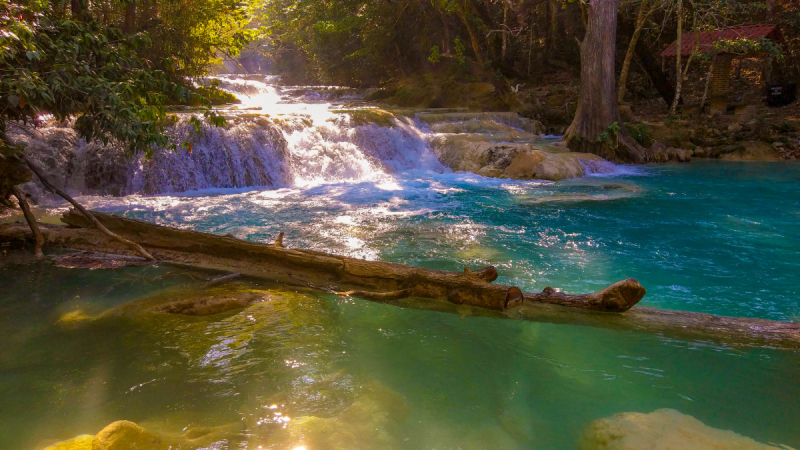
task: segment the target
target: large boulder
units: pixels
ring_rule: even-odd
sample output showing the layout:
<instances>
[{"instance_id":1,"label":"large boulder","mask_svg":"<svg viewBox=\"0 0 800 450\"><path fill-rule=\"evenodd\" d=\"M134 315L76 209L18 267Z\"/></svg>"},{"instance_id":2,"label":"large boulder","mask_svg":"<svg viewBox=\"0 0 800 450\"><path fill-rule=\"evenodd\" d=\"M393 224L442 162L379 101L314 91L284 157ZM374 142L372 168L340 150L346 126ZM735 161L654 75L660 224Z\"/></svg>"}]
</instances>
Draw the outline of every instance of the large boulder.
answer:
<instances>
[{"instance_id":1,"label":"large boulder","mask_svg":"<svg viewBox=\"0 0 800 450\"><path fill-rule=\"evenodd\" d=\"M489 177L517 179L537 179L557 181L563 179L580 177L586 174L586 163L603 160L599 156L586 153L558 152L547 152L529 143L492 142L487 136L469 134L467 135L438 135L432 141L432 147L440 162L454 171L466 171Z\"/></svg>"},{"instance_id":2,"label":"large boulder","mask_svg":"<svg viewBox=\"0 0 800 450\"><path fill-rule=\"evenodd\" d=\"M160 437L148 432L143 428L133 422L122 420L111 423L97 434L92 441L92 450L165 450L170 448L169 444L164 442Z\"/></svg>"},{"instance_id":3,"label":"large boulder","mask_svg":"<svg viewBox=\"0 0 800 450\"><path fill-rule=\"evenodd\" d=\"M703 450L779 450L778 447L762 444L731 431L721 430L709 427L693 417L681 413L672 409L661 409L648 414L632 412L617 414L611 417L598 420L590 424L581 437L579 448L583 450L682 450L686 449Z\"/></svg>"}]
</instances>

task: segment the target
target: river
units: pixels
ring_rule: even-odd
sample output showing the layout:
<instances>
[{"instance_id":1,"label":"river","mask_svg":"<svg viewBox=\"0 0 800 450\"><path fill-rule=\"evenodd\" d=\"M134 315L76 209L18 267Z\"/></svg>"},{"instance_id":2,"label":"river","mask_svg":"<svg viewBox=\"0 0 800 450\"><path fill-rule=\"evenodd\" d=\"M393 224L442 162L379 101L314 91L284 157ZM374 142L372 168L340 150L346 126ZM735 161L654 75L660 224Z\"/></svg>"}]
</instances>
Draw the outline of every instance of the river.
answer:
<instances>
[{"instance_id":1,"label":"river","mask_svg":"<svg viewBox=\"0 0 800 450\"><path fill-rule=\"evenodd\" d=\"M173 435L188 427L233 425L236 431L207 448L574 448L583 430L592 421L619 413L673 408L715 428L731 430L759 441L800 447L800 352L764 348L732 348L716 344L576 326L547 324L411 310L266 283L241 284L269 293L270 300L235 314L198 318L104 311L154 294L172 297L203 282L190 271L164 267L95 271L58 269L46 263L15 263L18 255L1 264L0 343L0 447L26 449L85 433L94 434L113 420L126 419ZM632 276L648 289L643 305L724 315L800 321L800 164L699 162L684 165L608 166L585 177L557 182L504 180L450 171L439 164L427 143L433 131L412 114L394 115L391 127L358 123L338 110L358 102L246 80L226 80L223 85L247 97L231 126L194 137L193 151L121 163L110 169L123 196L110 197L86 184L89 155L75 156L67 183L92 208L165 224L270 243L282 230L286 245L450 271L496 265L502 281L532 292L551 285L572 293L593 291ZM179 124L175 135L192 137L189 124ZM264 112L282 127L256 123ZM43 209L62 207L42 194ZM92 320L69 320L78 312ZM48 131L63 137L67 128Z\"/></svg>"}]
</instances>

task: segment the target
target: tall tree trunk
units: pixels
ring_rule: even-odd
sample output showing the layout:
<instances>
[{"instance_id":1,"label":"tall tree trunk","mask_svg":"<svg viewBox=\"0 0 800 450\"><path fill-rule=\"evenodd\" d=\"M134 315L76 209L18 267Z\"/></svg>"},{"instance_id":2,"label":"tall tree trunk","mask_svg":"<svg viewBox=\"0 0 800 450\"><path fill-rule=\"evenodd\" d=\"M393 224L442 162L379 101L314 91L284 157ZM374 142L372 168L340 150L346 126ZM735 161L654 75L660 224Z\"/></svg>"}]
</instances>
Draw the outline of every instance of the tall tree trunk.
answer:
<instances>
[{"instance_id":1,"label":"tall tree trunk","mask_svg":"<svg viewBox=\"0 0 800 450\"><path fill-rule=\"evenodd\" d=\"M86 14L85 7L86 5L85 0L70 0L70 6L73 20L83 20Z\"/></svg>"},{"instance_id":2,"label":"tall tree trunk","mask_svg":"<svg viewBox=\"0 0 800 450\"><path fill-rule=\"evenodd\" d=\"M466 8L459 8L458 14L467 29L470 39L472 49L475 56L476 62L480 67L483 67L483 62L484 62L480 45L480 40L477 34L477 32L474 28L467 14L468 14Z\"/></svg>"},{"instance_id":3,"label":"tall tree trunk","mask_svg":"<svg viewBox=\"0 0 800 450\"><path fill-rule=\"evenodd\" d=\"M502 40L502 44L501 57L504 63L506 58L507 53L508 33L509 28L508 25L508 3L504 1L503 6L503 19Z\"/></svg>"},{"instance_id":4,"label":"tall tree trunk","mask_svg":"<svg viewBox=\"0 0 800 450\"><path fill-rule=\"evenodd\" d=\"M683 75L682 72L681 58L682 50L682 36L683 14L683 0L677 0L677 37L676 44L677 48L676 65L676 84L675 95L670 110L670 114L675 115L676 113L681 93Z\"/></svg>"},{"instance_id":5,"label":"tall tree trunk","mask_svg":"<svg viewBox=\"0 0 800 450\"><path fill-rule=\"evenodd\" d=\"M588 23L584 39L580 44L581 64L580 96L577 110L573 121L563 138L571 150L593 153L615 162L636 163L646 162L645 152L637 142L630 137L622 123L618 108L615 85L615 62L616 34L619 0L594 0L588 6ZM615 122L620 125L616 133L610 128Z\"/></svg>"},{"instance_id":6,"label":"tall tree trunk","mask_svg":"<svg viewBox=\"0 0 800 450\"><path fill-rule=\"evenodd\" d=\"M644 40L640 39L636 42L635 49L635 53L642 68L664 101L666 105L670 105L674 97L674 86L662 69L662 65L658 58L654 55L655 52L647 46ZM632 21L621 21L620 28L626 35L632 35L635 31L635 23Z\"/></svg>"},{"instance_id":7,"label":"tall tree trunk","mask_svg":"<svg viewBox=\"0 0 800 450\"><path fill-rule=\"evenodd\" d=\"M713 76L713 72L715 61L715 56L712 60L708 70L704 91L701 100L699 109L699 113L698 117L702 116L705 105L708 98L709 89L712 81Z\"/></svg>"},{"instance_id":8,"label":"tall tree trunk","mask_svg":"<svg viewBox=\"0 0 800 450\"><path fill-rule=\"evenodd\" d=\"M649 13L648 6L648 0L641 0L640 6L638 11L635 29L632 36L626 52L622 68L620 73L618 89L618 102L623 102L625 96L627 79L632 59L635 52L636 45L639 39L644 24Z\"/></svg>"},{"instance_id":9,"label":"tall tree trunk","mask_svg":"<svg viewBox=\"0 0 800 450\"><path fill-rule=\"evenodd\" d=\"M548 60L553 58L555 53L558 42L558 33L559 29L558 25L558 14L559 4L557 0L547 0L546 4L547 14L547 21L546 48L545 53Z\"/></svg>"},{"instance_id":10,"label":"tall tree trunk","mask_svg":"<svg viewBox=\"0 0 800 450\"><path fill-rule=\"evenodd\" d=\"M532 53L533 43L533 39L534 27L531 23L529 34L528 50L527 63L527 74L529 78L531 74Z\"/></svg>"},{"instance_id":11,"label":"tall tree trunk","mask_svg":"<svg viewBox=\"0 0 800 450\"><path fill-rule=\"evenodd\" d=\"M124 27L124 31L128 34L134 34L136 31L136 0L127 0L125 10Z\"/></svg>"}]
</instances>

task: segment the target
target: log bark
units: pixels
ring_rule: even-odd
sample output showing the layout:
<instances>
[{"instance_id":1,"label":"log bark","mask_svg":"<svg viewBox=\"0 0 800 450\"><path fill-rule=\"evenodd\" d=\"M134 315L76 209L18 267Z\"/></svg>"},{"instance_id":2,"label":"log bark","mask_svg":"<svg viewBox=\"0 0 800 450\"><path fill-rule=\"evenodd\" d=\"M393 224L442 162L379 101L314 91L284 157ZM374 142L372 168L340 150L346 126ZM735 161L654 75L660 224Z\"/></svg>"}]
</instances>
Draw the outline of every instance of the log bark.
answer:
<instances>
[{"instance_id":1,"label":"log bark","mask_svg":"<svg viewBox=\"0 0 800 450\"><path fill-rule=\"evenodd\" d=\"M45 186L49 190L55 194L60 196L66 200L81 212L92 224L104 234L116 240L130 248L143 257L151 261L155 261L155 258L138 244L129 240L122 238L109 230L89 212L81 205L70 196L55 186L45 177L40 169L29 159L25 158L26 163L31 170Z\"/></svg>"},{"instance_id":2,"label":"log bark","mask_svg":"<svg viewBox=\"0 0 800 450\"><path fill-rule=\"evenodd\" d=\"M617 101L615 79L615 62L616 34L619 0L595 0L588 5L588 24L584 40L580 43L581 61L580 96L574 120L563 137L571 151L592 153L614 162L625 163L643 163L647 161L646 152L628 133L622 123ZM620 125L618 131L612 136L609 128L615 123Z\"/></svg>"},{"instance_id":3,"label":"log bark","mask_svg":"<svg viewBox=\"0 0 800 450\"><path fill-rule=\"evenodd\" d=\"M14 186L10 189L17 200L20 208L23 212L23 214L34 236L34 250L36 258L43 258L42 248L44 244L44 239L33 214L26 199L25 194L18 187Z\"/></svg>"},{"instance_id":4,"label":"log bark","mask_svg":"<svg viewBox=\"0 0 800 450\"><path fill-rule=\"evenodd\" d=\"M522 293L518 288L491 284L498 276L494 267L460 273L430 270L390 263L366 261L306 250L280 248L273 245L243 241L233 238L170 228L95 212L97 218L112 230L131 238L140 237L164 263L227 271L334 292L350 289L357 290L346 294L396 306L459 314L587 326L655 335L670 338L699 340L738 346L769 346L779 348L800 349L800 324L759 319L725 317L699 313L663 310L632 305L645 294L644 289L634 280L624 280L594 294L568 295L547 287L542 293ZM48 245L71 249L88 249L113 253L130 253L130 247L90 229L41 224L41 229ZM0 241L30 241L30 230L22 224L0 224ZM92 226L84 216L72 210L62 220L76 227ZM472 296L467 294L472 290L488 292ZM629 309L623 312L597 312Z\"/></svg>"},{"instance_id":5,"label":"log bark","mask_svg":"<svg viewBox=\"0 0 800 450\"><path fill-rule=\"evenodd\" d=\"M93 216L113 232L147 246L160 261L187 264L198 267L222 270L281 281L291 284L309 286L337 293L343 292L368 299L395 299L403 297L417 297L435 299L505 312L523 302L523 293L516 287L491 283L499 277L496 268L489 267L474 271L455 272L425 269L387 262L369 261L308 250L286 248L274 245L245 241L230 237L171 228L93 211ZM554 303L598 311L625 311L638 302L646 292L635 280L627 280L594 294L574 295L546 291L540 294L526 294L525 301ZM75 209L63 214L62 221L75 228L47 228L47 241L66 248L100 250L112 253L123 253L131 249L116 241L88 230L94 224Z\"/></svg>"}]
</instances>

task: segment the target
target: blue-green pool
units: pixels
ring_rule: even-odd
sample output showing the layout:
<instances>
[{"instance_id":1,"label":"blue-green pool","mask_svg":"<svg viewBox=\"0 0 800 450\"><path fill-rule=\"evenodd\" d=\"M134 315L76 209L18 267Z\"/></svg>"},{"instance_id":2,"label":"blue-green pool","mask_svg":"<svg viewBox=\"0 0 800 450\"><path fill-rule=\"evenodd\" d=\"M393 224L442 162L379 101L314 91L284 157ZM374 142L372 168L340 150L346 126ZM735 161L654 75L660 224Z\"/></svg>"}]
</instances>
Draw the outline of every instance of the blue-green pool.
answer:
<instances>
[{"instance_id":1,"label":"blue-green pool","mask_svg":"<svg viewBox=\"0 0 800 450\"><path fill-rule=\"evenodd\" d=\"M239 431L209 448L353 448L354 438L360 448L573 448L588 423L617 413L672 408L714 427L733 431L760 441L800 447L800 351L729 347L708 342L690 342L628 332L412 310L265 284L254 286L275 293L275 300L236 314L197 318L137 314L136 310L77 321L61 320L78 310L89 316L155 292L200 285L203 276L174 268L131 268L110 272L58 269L46 264L19 264L8 261L0 268L0 448L39 448L48 442L96 432L114 420L126 419L167 432L194 426L240 425ZM799 164L693 163L685 165L647 166L608 177L591 177L554 183L488 179L473 175L406 172L388 183L337 184L298 189L201 192L176 196L83 199L93 207L134 217L267 242L284 230L287 245L443 269L496 265L504 283L535 291L550 285L572 292L592 291L629 276L637 279L649 290L642 304L664 308L790 321L800 319L800 171ZM321 439L314 430L338 434L335 441Z\"/></svg>"}]
</instances>

